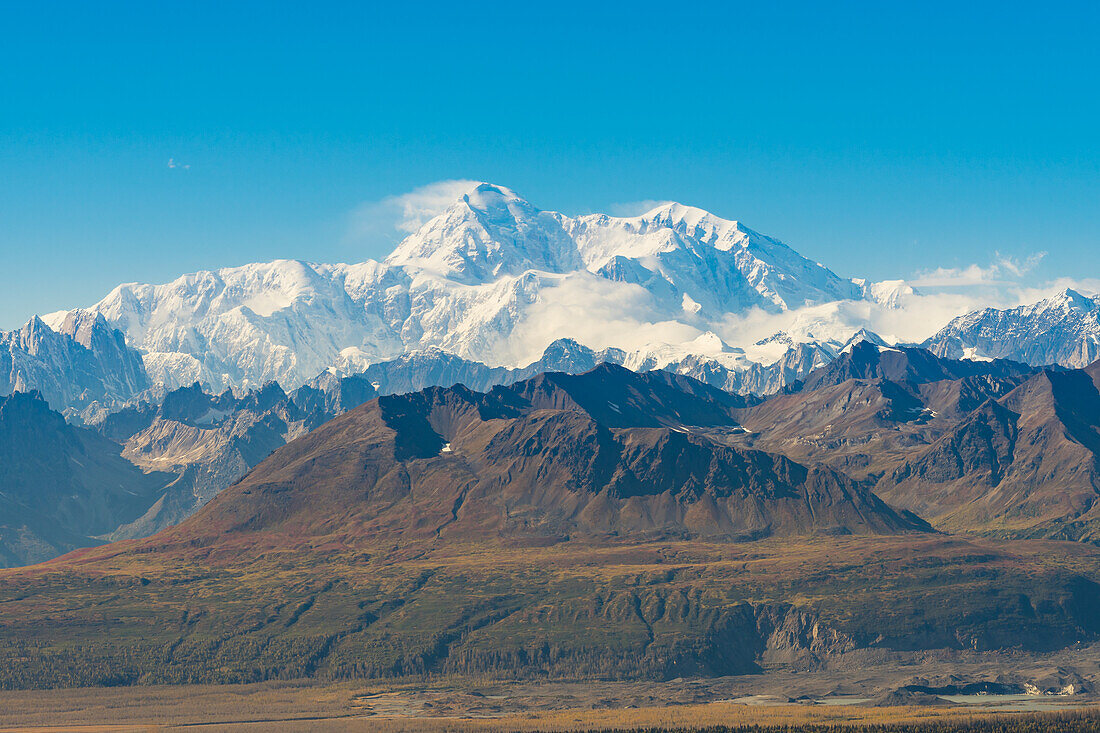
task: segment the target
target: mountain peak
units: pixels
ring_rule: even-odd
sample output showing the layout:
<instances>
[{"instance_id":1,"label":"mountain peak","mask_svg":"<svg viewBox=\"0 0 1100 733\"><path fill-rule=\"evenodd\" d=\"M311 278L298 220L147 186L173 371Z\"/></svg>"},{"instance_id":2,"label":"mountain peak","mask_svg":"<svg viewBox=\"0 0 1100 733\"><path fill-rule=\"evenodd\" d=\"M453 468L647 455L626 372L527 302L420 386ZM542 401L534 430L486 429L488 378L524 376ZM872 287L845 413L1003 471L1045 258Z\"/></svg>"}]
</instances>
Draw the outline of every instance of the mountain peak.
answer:
<instances>
[{"instance_id":1,"label":"mountain peak","mask_svg":"<svg viewBox=\"0 0 1100 733\"><path fill-rule=\"evenodd\" d=\"M367 543L537 537L647 537L656 532L676 537L740 537L803 534L834 527L878 533L923 529L923 525L905 520L842 474L794 463L783 457L717 443L700 432L704 427L736 427L734 413L744 402L692 379L657 371L641 375L613 365L602 365L581 376L548 373L484 394L459 385L379 398L350 411L277 450L195 516L149 542L214 541L228 533L287 531L302 539L332 531L334 517L353 530L350 541Z\"/></svg>"},{"instance_id":2,"label":"mountain peak","mask_svg":"<svg viewBox=\"0 0 1100 733\"><path fill-rule=\"evenodd\" d=\"M36 315L32 315L22 329L25 334L30 334L39 333L45 330L52 330L40 316Z\"/></svg>"},{"instance_id":3,"label":"mountain peak","mask_svg":"<svg viewBox=\"0 0 1100 733\"><path fill-rule=\"evenodd\" d=\"M943 358L923 348L896 346L879 346L866 338L851 343L835 360L811 372L804 381L804 389L813 390L828 386L834 386L851 379L875 379L915 385L974 376L1016 377L1034 372L1025 365L1006 360L974 361Z\"/></svg>"},{"instance_id":4,"label":"mountain peak","mask_svg":"<svg viewBox=\"0 0 1100 733\"><path fill-rule=\"evenodd\" d=\"M460 200L475 208L483 209L498 203L512 201L521 202L529 206L531 205L513 190L504 186L483 182L467 193L463 195Z\"/></svg>"},{"instance_id":5,"label":"mountain peak","mask_svg":"<svg viewBox=\"0 0 1100 733\"><path fill-rule=\"evenodd\" d=\"M630 219L599 214L572 217L540 209L508 187L488 182L464 181L444 186L442 200L406 200L407 213L419 215L424 206L438 213L405 238L384 261L327 265L285 260L193 273L167 283L124 285L91 308L125 336L125 343L143 352L148 376L170 388L198 380L216 386L256 387L273 378L292 390L330 366L349 374L374 363L432 347L488 365L522 367L521 358L536 357L551 337L570 336L605 347L639 352L635 363L669 363L668 355L687 354L704 359L736 353L737 344L720 340L726 320L757 309L775 313L863 297L858 287L772 238L692 206L671 201ZM544 335L531 328L536 317L539 324L556 323ZM56 329L67 314L47 321Z\"/></svg>"},{"instance_id":6,"label":"mountain peak","mask_svg":"<svg viewBox=\"0 0 1100 733\"><path fill-rule=\"evenodd\" d=\"M12 421L25 419L29 415L39 416L49 415L58 423L64 422L59 413L52 411L41 393L37 390L32 389L27 391L15 391L5 396L0 396L0 420Z\"/></svg>"},{"instance_id":7,"label":"mountain peak","mask_svg":"<svg viewBox=\"0 0 1100 733\"><path fill-rule=\"evenodd\" d=\"M556 216L540 210L508 188L482 182L467 193L456 203L401 242L385 261L387 265L409 267L469 285L490 283L504 276L517 276L528 270L562 272L579 268L580 263L576 245L565 232Z\"/></svg>"},{"instance_id":8,"label":"mountain peak","mask_svg":"<svg viewBox=\"0 0 1100 733\"><path fill-rule=\"evenodd\" d=\"M80 308L69 312L61 323L55 329L60 333L70 336L79 343L87 348L91 348L92 338L97 332L104 333L109 333L113 330L101 312Z\"/></svg>"},{"instance_id":9,"label":"mountain peak","mask_svg":"<svg viewBox=\"0 0 1100 733\"><path fill-rule=\"evenodd\" d=\"M878 348L888 348L887 342L877 334L865 328L861 328L848 339L841 351L843 353L853 350L858 346L862 349L866 349L870 346L877 354Z\"/></svg>"},{"instance_id":10,"label":"mountain peak","mask_svg":"<svg viewBox=\"0 0 1100 733\"><path fill-rule=\"evenodd\" d=\"M1048 299L1048 302L1059 307L1081 310L1090 311L1096 308L1096 303L1093 298L1085 295L1076 290L1067 287L1054 296Z\"/></svg>"},{"instance_id":11,"label":"mountain peak","mask_svg":"<svg viewBox=\"0 0 1100 733\"><path fill-rule=\"evenodd\" d=\"M737 222L723 219L703 209L673 201L669 201L659 205L642 214L641 218L648 219L664 219L676 221L696 222L706 219L734 224Z\"/></svg>"},{"instance_id":12,"label":"mountain peak","mask_svg":"<svg viewBox=\"0 0 1100 733\"><path fill-rule=\"evenodd\" d=\"M668 202L648 211L639 218L646 225L666 228L680 232L722 250L729 250L747 245L751 237L757 233L744 227L737 220L728 220L715 215L703 209L674 202Z\"/></svg>"}]
</instances>

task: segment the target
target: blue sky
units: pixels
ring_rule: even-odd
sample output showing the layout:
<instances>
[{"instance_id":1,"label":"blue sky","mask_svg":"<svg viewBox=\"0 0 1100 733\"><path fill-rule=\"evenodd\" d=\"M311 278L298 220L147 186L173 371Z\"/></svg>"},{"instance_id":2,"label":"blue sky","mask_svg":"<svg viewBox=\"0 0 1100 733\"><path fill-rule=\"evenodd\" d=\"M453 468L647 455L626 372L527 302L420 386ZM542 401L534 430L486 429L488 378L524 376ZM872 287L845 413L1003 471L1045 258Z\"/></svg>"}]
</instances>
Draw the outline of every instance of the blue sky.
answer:
<instances>
[{"instance_id":1,"label":"blue sky","mask_svg":"<svg viewBox=\"0 0 1100 733\"><path fill-rule=\"evenodd\" d=\"M943 267L953 271L1007 261L1033 281L1100 276L1100 3L629 3L591 8L589 3L120 3L4 3L0 53L0 328L15 327L33 313L93 303L121 281L167 281L184 272L281 257L352 262L385 255L394 233L355 227L355 215L379 200L446 179L483 179L510 186L540 207L574 213L617 209L639 200L674 200L696 205L773 235L846 276L906 277Z\"/></svg>"}]
</instances>

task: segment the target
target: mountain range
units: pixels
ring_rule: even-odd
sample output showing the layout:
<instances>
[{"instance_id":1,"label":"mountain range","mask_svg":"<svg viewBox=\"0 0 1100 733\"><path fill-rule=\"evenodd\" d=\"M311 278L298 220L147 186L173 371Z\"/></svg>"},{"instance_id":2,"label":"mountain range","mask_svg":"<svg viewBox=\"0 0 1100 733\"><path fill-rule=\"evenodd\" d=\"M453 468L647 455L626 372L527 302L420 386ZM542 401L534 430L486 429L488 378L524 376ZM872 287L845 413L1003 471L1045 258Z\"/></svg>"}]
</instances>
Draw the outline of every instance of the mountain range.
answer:
<instances>
[{"instance_id":1,"label":"mountain range","mask_svg":"<svg viewBox=\"0 0 1100 733\"><path fill-rule=\"evenodd\" d=\"M0 565L22 565L54 557L75 548L97 545L123 522L135 520L165 493L177 477L168 473L144 471L121 456L119 446L95 431L70 425L36 393L16 393L0 399L0 465L4 474L0 487Z\"/></svg>"},{"instance_id":2,"label":"mountain range","mask_svg":"<svg viewBox=\"0 0 1100 733\"><path fill-rule=\"evenodd\" d=\"M607 363L579 376L550 373L481 394L460 386L379 398L355 409L281 449L210 503L197 518L168 531L165 537L199 538L293 528L294 534L360 533L372 543L390 540L401 543L434 537L476 540L491 536L528 541L556 541L587 536L649 539L672 536L731 539L824 532L893 532L924 529L919 519L903 517L841 473L754 450L722 445L694 432L699 429L736 430L737 398L689 379L659 371L640 374ZM340 508L338 524L318 506Z\"/></svg>"},{"instance_id":3,"label":"mountain range","mask_svg":"<svg viewBox=\"0 0 1100 733\"><path fill-rule=\"evenodd\" d=\"M1043 537L1096 542L1100 533L1100 361L1083 370L1063 371L1044 370L997 399L994 395L956 426L910 458L878 483L878 492L895 506L911 509L946 530L973 529L1004 536Z\"/></svg>"},{"instance_id":4,"label":"mountain range","mask_svg":"<svg viewBox=\"0 0 1100 733\"><path fill-rule=\"evenodd\" d=\"M80 500L95 504L103 521L91 532L86 525L40 516L33 504L18 499L0 523L0 566L25 564L47 559L72 549L111 540L147 536L185 519L281 446L308 433L329 420L379 396L413 392L436 386L467 385L486 392L498 385L510 385L549 371L579 373L620 358L621 354L593 352L571 341L553 343L541 359L523 369L491 368L441 352L413 354L370 366L364 374L342 377L328 371L288 394L274 381L252 391L210 393L197 383L170 391L149 389L139 398L107 408L99 402L80 412L68 411L68 422L38 393L15 393L5 399L24 405L15 398L30 399L37 407L21 427L2 436L25 458L39 461L41 465L64 464L72 458L73 434L94 436L96 461L125 466L133 475L150 474L159 490L130 491L135 499L121 510L100 500L102 492L115 490L113 474L92 472L81 476L91 489ZM51 472L31 472L6 488L0 482L0 494L43 498L56 490ZM28 445L18 431L52 435L50 440ZM716 391L732 404L747 405L746 399ZM44 484L35 484L34 475L40 476Z\"/></svg>"},{"instance_id":5,"label":"mountain range","mask_svg":"<svg viewBox=\"0 0 1100 733\"><path fill-rule=\"evenodd\" d=\"M571 341L556 342L528 369L491 368L442 353L410 355L370 366L365 374L343 377L327 372L288 394L274 381L251 392L211 394L196 384L115 410L90 414L84 428L71 427L39 398L34 430L56 436L22 457L47 465L69 461L72 430L95 436L100 462L126 463L131 472L155 477L156 490L131 491L137 498L119 511L97 498L103 490L94 474L85 476L104 522L94 530L61 522L68 540L51 539L33 505L7 514L7 537L0 537L7 564L24 564L104 541L147 536L186 519L281 448L304 439L329 421L374 400L428 394L441 388L460 390L447 399L476 403L481 413L500 411L496 419L518 418L517 401L532 401L532 384L554 385L550 406L561 410L578 404L578 387L562 388L562 378L601 386L586 396L586 414L611 429L660 427L707 441L732 449L757 451L833 472L938 528L1012 537L1056 537L1085 541L1095 537L1091 509L1100 488L1094 465L1100 455L1093 437L1100 422L1094 388L1095 364L1084 370L1036 367L1003 359L952 360L915 347L889 347L865 338L848 345L834 359L768 398L732 394L721 387L662 370L636 373L615 364L621 353L594 353ZM637 407L625 423L622 411L636 401L635 379L646 380L646 390L673 378L682 397L664 399L663 411L689 409L684 394L691 394L691 405L709 405L702 415L655 422ZM36 489L33 482L6 495L49 495L51 485ZM495 400L492 409L469 395Z\"/></svg>"},{"instance_id":6,"label":"mountain range","mask_svg":"<svg viewBox=\"0 0 1100 733\"><path fill-rule=\"evenodd\" d=\"M1097 538L1096 507L1100 494L1100 361L1084 369L1038 368L1005 360L944 360L920 348L885 349L863 342L812 375L800 389L740 410L737 418L748 431L742 439L754 447L783 453L799 461L824 463L861 481L895 508L911 511L943 530L1009 537L1037 537L1092 541Z\"/></svg>"},{"instance_id":7,"label":"mountain range","mask_svg":"<svg viewBox=\"0 0 1100 733\"><path fill-rule=\"evenodd\" d=\"M445 384L427 375L463 371L461 381L488 386L507 370L533 375L555 344L570 343L578 362L554 367L579 372L596 357L639 371L660 368L692 376L734 393L773 394L837 357L849 343L865 338L890 343L868 329L870 313L911 309L918 294L902 281L845 280L774 239L692 207L666 203L638 217L568 216L538 209L506 187L480 183L401 242L385 260L349 265L328 265L285 260L190 274L164 285L123 284L90 308L54 313L0 336L0 394L37 389L54 408L71 415L107 410L198 382L209 391L257 389L271 380L291 391L327 372L347 377L396 361L423 369L409 384ZM1100 355L1099 299L1068 290L1051 298L1009 310L984 309L956 318L921 345L939 355L958 359L1007 358L1030 364L1083 367ZM790 315L781 331L763 335L743 326L770 316Z\"/></svg>"}]
</instances>

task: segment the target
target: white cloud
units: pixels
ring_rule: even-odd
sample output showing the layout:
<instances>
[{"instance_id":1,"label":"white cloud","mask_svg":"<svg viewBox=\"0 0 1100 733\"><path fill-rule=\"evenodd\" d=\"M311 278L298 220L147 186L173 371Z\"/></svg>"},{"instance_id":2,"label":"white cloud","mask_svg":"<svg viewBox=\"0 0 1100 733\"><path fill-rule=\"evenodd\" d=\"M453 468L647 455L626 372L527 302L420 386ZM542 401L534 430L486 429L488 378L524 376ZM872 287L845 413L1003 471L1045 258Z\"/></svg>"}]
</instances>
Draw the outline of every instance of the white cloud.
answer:
<instances>
[{"instance_id":1,"label":"white cloud","mask_svg":"<svg viewBox=\"0 0 1100 733\"><path fill-rule=\"evenodd\" d=\"M346 239L358 244L392 245L404 237L414 232L425 223L445 210L478 185L479 181L463 180L442 180L419 187L409 192L362 204L351 213Z\"/></svg>"},{"instance_id":2,"label":"white cloud","mask_svg":"<svg viewBox=\"0 0 1100 733\"><path fill-rule=\"evenodd\" d=\"M1009 308L1048 297L1068 287L1090 294L1100 290L1100 281L1063 279L1037 284L1027 277L1043 258L1043 252L1021 259L995 254L988 266L973 265L963 268L938 268L921 274L915 280L890 282L885 290L891 295L880 302L869 300L837 301L776 314L753 308L749 313L689 318L686 313L669 313L641 287L594 279L581 272L546 285L505 346L510 362L523 365L537 358L550 340L569 336L594 349L612 347L654 354L666 349L693 351L689 344L709 328L730 346L745 349L747 359L769 363L782 353L773 346L754 346L758 342L782 331L798 342L814 339L842 343L863 327L891 342L921 343L956 317L985 307Z\"/></svg>"},{"instance_id":3,"label":"white cloud","mask_svg":"<svg viewBox=\"0 0 1100 733\"><path fill-rule=\"evenodd\" d=\"M729 315L714 325L714 331L728 343L745 348L753 355L752 344L780 332L788 334L794 341L819 340L843 342L863 327L873 331L889 342L920 342L932 335L956 316L993 304L982 298L963 293L941 293L927 294L912 292L899 295L895 307L865 300L831 302L780 313L769 313L756 309L745 315ZM1014 297L997 304L1000 308L1016 304Z\"/></svg>"},{"instance_id":4,"label":"white cloud","mask_svg":"<svg viewBox=\"0 0 1100 733\"><path fill-rule=\"evenodd\" d=\"M1038 252L1021 259L996 252L989 266L983 267L975 263L963 268L939 268L918 273L910 284L919 288L945 288L1003 284L1020 278L1031 272L1045 256L1047 252Z\"/></svg>"},{"instance_id":5,"label":"white cloud","mask_svg":"<svg viewBox=\"0 0 1100 733\"><path fill-rule=\"evenodd\" d=\"M919 342L931 336L955 317L986 308L1007 309L1049 298L1068 288L1087 294L1100 293L1100 280L1064 278L1038 283L1028 283L1013 279L1005 278L995 282L987 280L971 286L918 293L902 298L898 308L873 307L868 315L868 327L884 336L893 336L899 340ZM999 263L999 272L1017 277L1027 272L1028 262L1038 262L1033 257L1022 263L1015 262L1018 275L1012 271L1006 263Z\"/></svg>"},{"instance_id":6,"label":"white cloud","mask_svg":"<svg viewBox=\"0 0 1100 733\"><path fill-rule=\"evenodd\" d=\"M940 267L933 270L921 271L910 283L916 287L925 288L960 287L996 283L996 271L994 267L983 268L975 263L963 268L948 268Z\"/></svg>"},{"instance_id":7,"label":"white cloud","mask_svg":"<svg viewBox=\"0 0 1100 733\"><path fill-rule=\"evenodd\" d=\"M1082 279L1063 277L1042 284L1020 289L1021 303L1031 303L1057 294L1068 288L1089 296L1095 296L1100 295L1100 278L1086 278Z\"/></svg>"},{"instance_id":8,"label":"white cloud","mask_svg":"<svg viewBox=\"0 0 1100 733\"><path fill-rule=\"evenodd\" d=\"M174 157L170 157L166 166L170 169L180 169L189 170L191 166L188 164L182 164L175 161Z\"/></svg>"},{"instance_id":9,"label":"white cloud","mask_svg":"<svg viewBox=\"0 0 1100 733\"><path fill-rule=\"evenodd\" d=\"M547 345L558 338L571 338L593 349L616 348L647 351L658 346L681 344L699 337L702 332L696 327L662 314L650 294L638 285L612 281L582 271L561 278L545 280L539 296L512 332L509 357L516 365L526 365L538 359Z\"/></svg>"},{"instance_id":10,"label":"white cloud","mask_svg":"<svg viewBox=\"0 0 1100 733\"><path fill-rule=\"evenodd\" d=\"M881 303L869 301L840 301L776 314L755 310L746 315L729 316L714 327L716 331L727 343L744 346L782 331L797 340L813 338L843 340L863 326L890 341L919 343L932 336L955 317L984 308L1006 309L1048 298L1068 288L1087 294L1100 293L1100 279L1061 278L1040 283L1028 277L1046 254L1039 252L1022 259L995 254L988 266L974 264L959 268L938 268L920 273L913 279L899 282L919 289L915 291L893 284L890 290L897 295Z\"/></svg>"},{"instance_id":11,"label":"white cloud","mask_svg":"<svg viewBox=\"0 0 1100 733\"><path fill-rule=\"evenodd\" d=\"M1045 251L1041 251L1028 256L1023 260L1001 255L999 252L995 254L995 265L1002 272L1015 277L1021 277L1029 273L1040 263L1047 253Z\"/></svg>"},{"instance_id":12,"label":"white cloud","mask_svg":"<svg viewBox=\"0 0 1100 733\"><path fill-rule=\"evenodd\" d=\"M606 213L613 216L622 217L634 217L639 216L659 207L674 203L670 201L656 200L642 200L638 201L615 203L608 206Z\"/></svg>"}]
</instances>

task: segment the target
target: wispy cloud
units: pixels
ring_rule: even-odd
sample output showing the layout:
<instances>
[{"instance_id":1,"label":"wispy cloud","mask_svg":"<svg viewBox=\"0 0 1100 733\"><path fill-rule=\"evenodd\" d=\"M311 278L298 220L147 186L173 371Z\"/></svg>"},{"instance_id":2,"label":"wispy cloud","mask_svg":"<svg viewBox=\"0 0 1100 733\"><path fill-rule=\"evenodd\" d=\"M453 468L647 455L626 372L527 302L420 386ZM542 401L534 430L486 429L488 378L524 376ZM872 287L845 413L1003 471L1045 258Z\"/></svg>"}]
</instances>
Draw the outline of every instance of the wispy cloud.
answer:
<instances>
[{"instance_id":1,"label":"wispy cloud","mask_svg":"<svg viewBox=\"0 0 1100 733\"><path fill-rule=\"evenodd\" d=\"M1046 255L1045 251L1032 254L1022 259L996 253L988 266L982 266L975 263L963 268L938 268L918 273L909 283L917 287L930 288L945 288L1003 284L1018 280L1032 271Z\"/></svg>"},{"instance_id":2,"label":"wispy cloud","mask_svg":"<svg viewBox=\"0 0 1100 733\"><path fill-rule=\"evenodd\" d=\"M170 169L178 169L189 170L191 166L188 164L183 164L176 161L174 157L170 157L166 166Z\"/></svg>"},{"instance_id":3,"label":"wispy cloud","mask_svg":"<svg viewBox=\"0 0 1100 733\"><path fill-rule=\"evenodd\" d=\"M648 199L639 201L615 203L607 206L607 213L613 216L622 217L632 217L639 216L661 206L667 205L674 202L669 201Z\"/></svg>"},{"instance_id":4,"label":"wispy cloud","mask_svg":"<svg viewBox=\"0 0 1100 733\"><path fill-rule=\"evenodd\" d=\"M1015 277L1021 277L1031 272L1042 260L1046 256L1047 252L1041 251L1028 256L1022 260L1008 256L1004 256L996 252L995 265L1003 272L1010 274Z\"/></svg>"},{"instance_id":5,"label":"wispy cloud","mask_svg":"<svg viewBox=\"0 0 1100 733\"><path fill-rule=\"evenodd\" d=\"M350 214L346 239L354 243L379 246L391 245L405 236L414 232L431 219L443 212L481 182L471 180L442 180L419 187L409 192L362 204Z\"/></svg>"}]
</instances>

